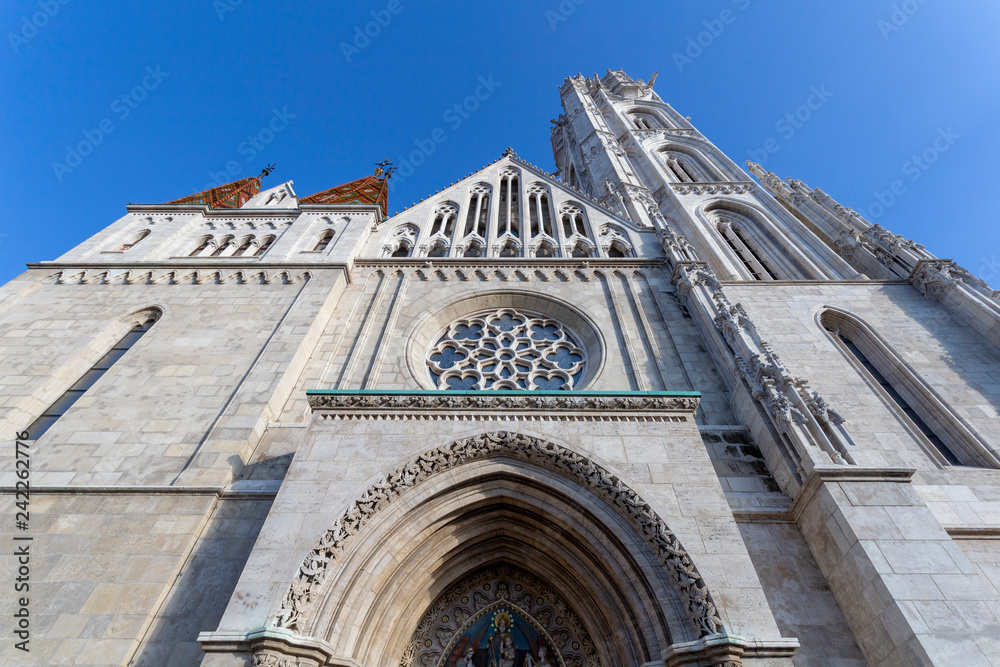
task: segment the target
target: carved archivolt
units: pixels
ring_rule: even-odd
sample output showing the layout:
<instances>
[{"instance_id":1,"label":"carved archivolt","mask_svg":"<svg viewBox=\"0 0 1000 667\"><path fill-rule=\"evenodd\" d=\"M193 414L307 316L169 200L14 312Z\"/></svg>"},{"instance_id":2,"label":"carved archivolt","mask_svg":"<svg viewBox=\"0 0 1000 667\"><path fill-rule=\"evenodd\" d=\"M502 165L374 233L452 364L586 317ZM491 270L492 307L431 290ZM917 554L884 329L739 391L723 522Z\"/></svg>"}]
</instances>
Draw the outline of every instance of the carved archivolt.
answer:
<instances>
[{"instance_id":1,"label":"carved archivolt","mask_svg":"<svg viewBox=\"0 0 1000 667\"><path fill-rule=\"evenodd\" d=\"M586 457L561 446L528 435L500 431L463 439L441 448L427 452L394 471L368 489L342 514L305 558L273 621L274 626L302 633L308 632L312 620L311 615L320 598L320 591L335 562L353 537L362 530L376 513L397 499L402 493L433 476L466 463L489 458L503 457L524 460L567 476L601 498L625 519L650 547L668 572L694 629L700 637L726 632L709 590L689 555L666 524L640 496L609 471Z\"/></svg>"}]
</instances>

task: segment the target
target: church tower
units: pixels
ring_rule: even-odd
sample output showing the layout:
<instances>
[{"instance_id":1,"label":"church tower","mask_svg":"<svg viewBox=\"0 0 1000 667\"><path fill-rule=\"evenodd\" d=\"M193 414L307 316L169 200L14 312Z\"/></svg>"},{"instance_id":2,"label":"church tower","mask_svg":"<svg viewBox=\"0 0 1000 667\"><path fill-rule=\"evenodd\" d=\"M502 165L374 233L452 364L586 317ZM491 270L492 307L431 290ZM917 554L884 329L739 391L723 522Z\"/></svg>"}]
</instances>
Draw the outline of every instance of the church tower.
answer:
<instances>
[{"instance_id":1,"label":"church tower","mask_svg":"<svg viewBox=\"0 0 1000 667\"><path fill-rule=\"evenodd\" d=\"M568 667L990 664L1000 643L1000 377L1000 295L954 263L861 217L820 190L729 159L647 83L621 72L566 78L551 138L557 171L549 174L511 150L390 218L387 170L301 198L290 181L263 185L270 172L160 204L129 205L123 217L54 261L40 262L0 290L0 427L8 442L4 501L25 520L3 528L9 543L29 544L31 598L6 602L7 619L27 608L30 655L9 641L0 648L3 664L205 665L209 667Z\"/></svg>"}]
</instances>

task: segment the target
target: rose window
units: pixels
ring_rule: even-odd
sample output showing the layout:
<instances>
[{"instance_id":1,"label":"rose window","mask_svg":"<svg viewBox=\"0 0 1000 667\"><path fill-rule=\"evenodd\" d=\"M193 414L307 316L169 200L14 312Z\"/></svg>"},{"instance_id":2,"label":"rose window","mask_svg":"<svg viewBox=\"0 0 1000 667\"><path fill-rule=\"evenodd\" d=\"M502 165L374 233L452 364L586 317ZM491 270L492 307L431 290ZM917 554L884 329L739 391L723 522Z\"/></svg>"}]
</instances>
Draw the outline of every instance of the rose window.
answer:
<instances>
[{"instance_id":1,"label":"rose window","mask_svg":"<svg viewBox=\"0 0 1000 667\"><path fill-rule=\"evenodd\" d=\"M576 341L576 336L560 322L530 313L509 309L501 309L454 321L425 357L433 382L438 389L464 390L571 390L583 378L586 364L586 353Z\"/></svg>"}]
</instances>

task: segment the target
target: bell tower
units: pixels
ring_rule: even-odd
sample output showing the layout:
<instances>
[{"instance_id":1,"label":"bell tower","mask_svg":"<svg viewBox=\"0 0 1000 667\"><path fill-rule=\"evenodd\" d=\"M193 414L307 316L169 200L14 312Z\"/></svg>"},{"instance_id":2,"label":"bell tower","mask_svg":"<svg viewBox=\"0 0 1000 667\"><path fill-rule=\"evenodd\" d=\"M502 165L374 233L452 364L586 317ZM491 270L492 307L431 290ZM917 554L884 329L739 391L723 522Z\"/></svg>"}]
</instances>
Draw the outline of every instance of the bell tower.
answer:
<instances>
[{"instance_id":1,"label":"bell tower","mask_svg":"<svg viewBox=\"0 0 1000 667\"><path fill-rule=\"evenodd\" d=\"M553 123L552 142L556 164L562 179L615 209L622 208L637 225L656 228L658 232L683 236L722 279L741 281L808 280L835 280L856 278L859 272L838 255L836 248L818 229L781 206L745 172L654 91L655 75L648 82L630 77L622 71L608 71L604 78L578 76L567 78L561 90L564 113Z\"/></svg>"}]
</instances>

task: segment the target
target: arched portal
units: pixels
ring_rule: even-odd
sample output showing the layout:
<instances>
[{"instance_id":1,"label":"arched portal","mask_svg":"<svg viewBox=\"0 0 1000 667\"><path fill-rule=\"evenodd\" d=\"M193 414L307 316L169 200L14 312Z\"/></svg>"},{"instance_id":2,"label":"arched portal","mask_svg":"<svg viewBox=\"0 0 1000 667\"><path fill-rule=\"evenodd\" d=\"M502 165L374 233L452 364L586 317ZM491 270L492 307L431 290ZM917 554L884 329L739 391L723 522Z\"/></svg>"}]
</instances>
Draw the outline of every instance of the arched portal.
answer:
<instances>
[{"instance_id":1,"label":"arched portal","mask_svg":"<svg viewBox=\"0 0 1000 667\"><path fill-rule=\"evenodd\" d=\"M477 573L492 568L509 568L541 582L579 618L583 635L595 637L592 656L581 659L579 667L635 665L659 659L670 645L725 632L708 589L681 544L654 510L610 470L568 448L522 433L496 432L464 438L414 458L371 486L344 512L305 559L273 623L277 627L320 639L339 655L366 666L425 665L405 658L428 615L438 614L434 604ZM532 609L525 609L520 624L535 628L534 633L521 632L518 662L504 667L523 667L529 647L536 661L543 628ZM562 649L548 657L567 660Z\"/></svg>"},{"instance_id":2,"label":"arched portal","mask_svg":"<svg viewBox=\"0 0 1000 667\"><path fill-rule=\"evenodd\" d=\"M601 665L594 641L578 615L555 588L537 577L515 566L503 564L482 568L456 582L434 601L418 624L401 660L401 667L485 667L510 663L512 667L579 667Z\"/></svg>"}]
</instances>

